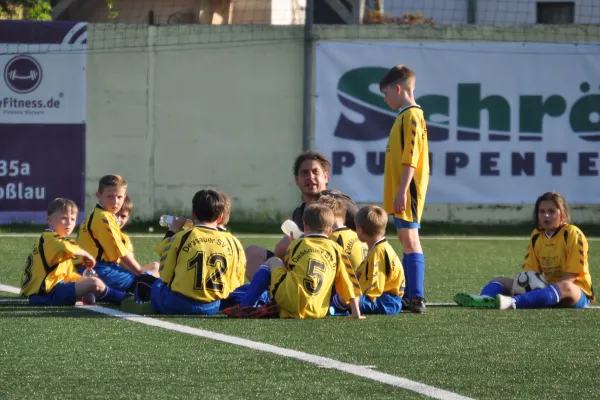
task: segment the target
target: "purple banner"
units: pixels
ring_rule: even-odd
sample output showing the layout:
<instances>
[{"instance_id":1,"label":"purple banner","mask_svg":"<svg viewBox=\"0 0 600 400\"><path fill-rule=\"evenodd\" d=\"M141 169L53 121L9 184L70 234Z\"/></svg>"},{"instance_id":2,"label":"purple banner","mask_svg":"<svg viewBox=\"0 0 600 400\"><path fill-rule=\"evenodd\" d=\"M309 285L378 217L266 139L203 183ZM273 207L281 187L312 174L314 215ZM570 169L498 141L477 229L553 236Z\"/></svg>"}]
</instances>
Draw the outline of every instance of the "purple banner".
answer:
<instances>
[{"instance_id":1,"label":"purple banner","mask_svg":"<svg viewBox=\"0 0 600 400\"><path fill-rule=\"evenodd\" d=\"M29 124L16 124L14 125L1 125L0 138L0 223L19 221L32 221L39 222L39 213L45 211L49 202L58 196L74 200L82 211L84 206L85 134L85 124L55 124L49 125Z\"/></svg>"},{"instance_id":2,"label":"purple banner","mask_svg":"<svg viewBox=\"0 0 600 400\"><path fill-rule=\"evenodd\" d=\"M69 198L78 204L81 216L84 212L85 184L86 72L87 23L83 22L0 21L0 70L3 74L0 84L0 224L15 222L31 222L41 224L46 223L46 212L49 202L58 197Z\"/></svg>"},{"instance_id":3,"label":"purple banner","mask_svg":"<svg viewBox=\"0 0 600 400\"><path fill-rule=\"evenodd\" d=\"M66 44L87 43L87 24L68 21L42 22L33 21L0 21L0 43L23 44Z\"/></svg>"}]
</instances>

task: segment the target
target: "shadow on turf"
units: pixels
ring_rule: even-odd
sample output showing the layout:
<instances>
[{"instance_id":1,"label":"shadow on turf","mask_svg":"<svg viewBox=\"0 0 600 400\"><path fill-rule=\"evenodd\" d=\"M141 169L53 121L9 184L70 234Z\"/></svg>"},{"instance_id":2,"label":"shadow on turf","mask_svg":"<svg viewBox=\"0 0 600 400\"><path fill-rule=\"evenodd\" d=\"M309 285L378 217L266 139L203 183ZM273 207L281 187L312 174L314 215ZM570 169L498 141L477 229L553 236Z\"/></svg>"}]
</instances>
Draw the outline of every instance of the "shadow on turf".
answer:
<instances>
[{"instance_id":1,"label":"shadow on turf","mask_svg":"<svg viewBox=\"0 0 600 400\"><path fill-rule=\"evenodd\" d=\"M63 307L44 307L25 305L18 306L13 305L11 306L4 306L0 307L0 318L28 318L35 317L58 318L103 318L108 316L97 313L87 313L83 310L67 306Z\"/></svg>"}]
</instances>

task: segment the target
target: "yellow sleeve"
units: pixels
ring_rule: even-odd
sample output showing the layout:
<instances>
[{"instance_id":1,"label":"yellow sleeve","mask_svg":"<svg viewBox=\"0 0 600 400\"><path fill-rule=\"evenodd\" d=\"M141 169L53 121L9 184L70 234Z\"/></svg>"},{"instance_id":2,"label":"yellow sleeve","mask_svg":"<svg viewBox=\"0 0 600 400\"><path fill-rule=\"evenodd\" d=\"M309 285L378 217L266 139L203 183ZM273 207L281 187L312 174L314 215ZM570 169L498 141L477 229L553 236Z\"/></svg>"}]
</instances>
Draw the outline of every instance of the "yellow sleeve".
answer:
<instances>
[{"instance_id":1,"label":"yellow sleeve","mask_svg":"<svg viewBox=\"0 0 600 400\"><path fill-rule=\"evenodd\" d=\"M245 283L245 276L247 259L246 258L245 251L240 241L236 237L232 236L235 246L235 251L237 251L237 262L235 274L237 281L239 285L238 287Z\"/></svg>"},{"instance_id":2,"label":"yellow sleeve","mask_svg":"<svg viewBox=\"0 0 600 400\"><path fill-rule=\"evenodd\" d=\"M336 272L335 286L336 292L345 303L349 303L351 299L358 297L362 294L358 280L356 277L354 270L347 256L342 251L338 257L337 274Z\"/></svg>"},{"instance_id":3,"label":"yellow sleeve","mask_svg":"<svg viewBox=\"0 0 600 400\"><path fill-rule=\"evenodd\" d=\"M587 240L583 234L579 229L572 229L569 233L566 245L566 252L567 252L565 265L562 272L577 274L583 274L584 272L585 259L588 252L588 244Z\"/></svg>"},{"instance_id":4,"label":"yellow sleeve","mask_svg":"<svg viewBox=\"0 0 600 400\"><path fill-rule=\"evenodd\" d=\"M535 241L540 237L538 236L542 234L536 230L532 234L530 237L529 243L526 255L522 266L522 270L525 271L530 270L535 272L542 273L540 264L539 259L535 251Z\"/></svg>"},{"instance_id":5,"label":"yellow sleeve","mask_svg":"<svg viewBox=\"0 0 600 400\"><path fill-rule=\"evenodd\" d=\"M132 242L129 236L121 231L122 242L129 253L133 253L134 251Z\"/></svg>"},{"instance_id":6,"label":"yellow sleeve","mask_svg":"<svg viewBox=\"0 0 600 400\"><path fill-rule=\"evenodd\" d=\"M403 132L401 132L403 139L404 147L400 163L409 165L417 169L419 159L424 143L424 128L422 125L421 120L412 108L407 115L403 115Z\"/></svg>"},{"instance_id":7,"label":"yellow sleeve","mask_svg":"<svg viewBox=\"0 0 600 400\"><path fill-rule=\"evenodd\" d=\"M104 253L102 258L110 262L115 262L124 256L130 253L123 242L121 232L114 216L106 212L102 212L99 216L94 218L92 224L92 232L102 247Z\"/></svg>"},{"instance_id":8,"label":"yellow sleeve","mask_svg":"<svg viewBox=\"0 0 600 400\"><path fill-rule=\"evenodd\" d=\"M170 236L170 237L165 238L155 246L154 251L159 257L162 257L166 251L168 251L169 248L173 240L174 240L174 236Z\"/></svg>"},{"instance_id":9,"label":"yellow sleeve","mask_svg":"<svg viewBox=\"0 0 600 400\"><path fill-rule=\"evenodd\" d=\"M64 280L66 282L76 282L83 278L73 269L70 269L72 270L69 270Z\"/></svg>"},{"instance_id":10,"label":"yellow sleeve","mask_svg":"<svg viewBox=\"0 0 600 400\"><path fill-rule=\"evenodd\" d=\"M78 251L79 247L72 241L65 238L57 237L49 243L46 244L45 249L47 261L49 265L54 265L64 261L69 260L75 258L74 253Z\"/></svg>"},{"instance_id":11,"label":"yellow sleeve","mask_svg":"<svg viewBox=\"0 0 600 400\"><path fill-rule=\"evenodd\" d=\"M159 269L160 277L165 283L170 284L174 276L175 268L177 264L177 257L179 252L179 248L184 244L182 242L183 238L183 234L178 234L174 236L167 239L170 243L164 248L163 253L160 260Z\"/></svg>"}]
</instances>

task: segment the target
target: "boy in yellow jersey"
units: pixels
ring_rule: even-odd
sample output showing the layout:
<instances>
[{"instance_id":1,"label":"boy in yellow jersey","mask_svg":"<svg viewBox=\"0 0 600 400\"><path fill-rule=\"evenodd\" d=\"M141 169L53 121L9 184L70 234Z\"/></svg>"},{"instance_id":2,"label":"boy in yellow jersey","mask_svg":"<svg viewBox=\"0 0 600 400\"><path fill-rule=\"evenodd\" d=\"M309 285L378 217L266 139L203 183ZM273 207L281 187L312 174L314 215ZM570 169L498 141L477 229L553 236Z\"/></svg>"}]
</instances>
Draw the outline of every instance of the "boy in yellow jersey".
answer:
<instances>
[{"instance_id":1,"label":"boy in yellow jersey","mask_svg":"<svg viewBox=\"0 0 600 400\"><path fill-rule=\"evenodd\" d=\"M101 280L95 277L83 278L74 271L73 258L78 257L91 266L95 266L95 260L89 253L77 246L74 242L66 238L74 231L78 212L78 207L71 199L57 198L50 203L47 210L49 227L38 240L28 258L21 280L21 296L29 298L30 304L50 306L63 305L74 305L77 300L88 294L93 293L98 300L120 303L126 293L108 288Z\"/></svg>"},{"instance_id":2,"label":"boy in yellow jersey","mask_svg":"<svg viewBox=\"0 0 600 400\"><path fill-rule=\"evenodd\" d=\"M130 219L133 208L133 204L131 198L127 195L126 195L121 209L117 212L116 216L121 233L122 240L127 250L133 253L134 251L133 245L130 238L123 230L123 229ZM147 274L157 277L159 277L158 268L159 270L159 262L151 262L142 267L142 270ZM146 284L148 282L143 282Z\"/></svg>"},{"instance_id":3,"label":"boy in yellow jersey","mask_svg":"<svg viewBox=\"0 0 600 400\"><path fill-rule=\"evenodd\" d=\"M132 251L126 247L115 215L122 207L126 194L127 183L120 175L106 175L100 179L97 195L98 202L94 209L87 217L80 226L78 238L78 245L92 255L96 261L95 269L99 277L107 285L118 290L127 291L133 290L135 278L145 271L136 260ZM83 266L77 270L82 273Z\"/></svg>"},{"instance_id":4,"label":"boy in yellow jersey","mask_svg":"<svg viewBox=\"0 0 600 400\"><path fill-rule=\"evenodd\" d=\"M219 192L208 189L197 192L192 201L192 218L196 224L191 230L181 230L186 219L177 218L171 226L171 232L178 232L167 238L168 245L161 249L160 278L152 285L150 299L152 307L156 312L163 314L190 314L213 315L219 311L221 300L227 299L238 283L236 272L239 255L237 253L230 234L216 228L222 221L225 201Z\"/></svg>"},{"instance_id":5,"label":"boy in yellow jersey","mask_svg":"<svg viewBox=\"0 0 600 400\"><path fill-rule=\"evenodd\" d=\"M503 277L496 277L484 287L480 295L457 293L455 300L460 306L511 309L562 307L573 308L586 308L595 300L588 260L589 251L587 239L578 227L571 224L568 206L563 196L556 192L547 192L537 199L534 210L535 228L531 234L527 252L521 271L532 271L543 274L550 286L510 297L513 278Z\"/></svg>"},{"instance_id":6,"label":"boy in yellow jersey","mask_svg":"<svg viewBox=\"0 0 600 400\"><path fill-rule=\"evenodd\" d=\"M430 175L427 133L423 112L414 99L416 76L412 70L402 64L390 69L379 82L379 87L384 96L384 100L389 107L400 111L391 130L386 149L386 156L384 170L384 186L383 207L388 214L392 214L404 252L402 262L406 276L406 297L410 303L411 312L422 313L426 311L424 289L425 261L419 237L420 224Z\"/></svg>"},{"instance_id":7,"label":"boy in yellow jersey","mask_svg":"<svg viewBox=\"0 0 600 400\"><path fill-rule=\"evenodd\" d=\"M283 261L275 257L270 258L253 277L248 294L250 296L262 293L266 288L270 287L270 296L278 310L280 318L310 319L323 318L328 314L333 287L344 302L349 303L352 311L352 317L362 319L359 309L360 288L353 269L348 259L339 245L328 238L332 231L333 219L333 212L322 204L311 204L305 208L303 215L304 237L291 242ZM261 308L240 305L224 310L225 314L232 317L242 317L251 318L263 316Z\"/></svg>"},{"instance_id":8,"label":"boy in yellow jersey","mask_svg":"<svg viewBox=\"0 0 600 400\"><path fill-rule=\"evenodd\" d=\"M379 207L371 205L362 208L357 212L355 220L358 237L367 244L369 253L362 263L357 274L361 289L363 294L360 299L360 313L367 314L396 315L402 310L402 296L404 291L405 279L402 265L396 253L384 236L388 218L387 213ZM347 311L347 305L337 294L332 297L332 306L331 315L344 315Z\"/></svg>"},{"instance_id":9,"label":"boy in yellow jersey","mask_svg":"<svg viewBox=\"0 0 600 400\"><path fill-rule=\"evenodd\" d=\"M343 201L332 196L324 195L318 198L317 204L322 204L331 209L334 215L334 222L332 228L332 234L328 237L342 247L352 266L356 272L367 254L367 246L359 240L357 233L345 225L346 213L346 207Z\"/></svg>"}]
</instances>

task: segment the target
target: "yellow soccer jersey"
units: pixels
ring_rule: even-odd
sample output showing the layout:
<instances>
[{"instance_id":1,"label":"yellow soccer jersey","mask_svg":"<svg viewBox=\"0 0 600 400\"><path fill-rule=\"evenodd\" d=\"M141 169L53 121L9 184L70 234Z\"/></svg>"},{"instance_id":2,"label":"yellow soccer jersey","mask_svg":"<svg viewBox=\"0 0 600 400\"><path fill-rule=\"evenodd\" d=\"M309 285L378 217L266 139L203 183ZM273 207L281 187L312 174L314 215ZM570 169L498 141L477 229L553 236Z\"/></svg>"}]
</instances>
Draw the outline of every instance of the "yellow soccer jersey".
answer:
<instances>
[{"instance_id":1,"label":"yellow soccer jersey","mask_svg":"<svg viewBox=\"0 0 600 400\"><path fill-rule=\"evenodd\" d=\"M401 214L395 214L395 217L410 222L420 222L424 206L430 172L429 167L429 157L427 131L422 109L418 106L411 106L401 110L391 130L386 149L386 154L384 170L384 188L383 207L388 214L394 214L394 209L393 205L400 183L404 165L409 165L415 168L414 176L409 185L407 196L407 206L405 212Z\"/></svg>"},{"instance_id":2,"label":"yellow soccer jersey","mask_svg":"<svg viewBox=\"0 0 600 400\"><path fill-rule=\"evenodd\" d=\"M551 284L559 282L562 278L564 273L572 273L578 275L574 283L579 287L594 301L594 296L588 260L589 250L587 241L581 230L574 225L568 224L556 231L552 237L548 238L545 233L536 229L531 233L529 245L522 269L543 273L547 280Z\"/></svg>"},{"instance_id":3,"label":"yellow soccer jersey","mask_svg":"<svg viewBox=\"0 0 600 400\"><path fill-rule=\"evenodd\" d=\"M394 250L384 237L375 244L361 265L359 281L362 293L373 301L383 293L388 293L393 295L404 296L405 279L403 267L399 258Z\"/></svg>"},{"instance_id":4,"label":"yellow soccer jersey","mask_svg":"<svg viewBox=\"0 0 600 400\"><path fill-rule=\"evenodd\" d=\"M129 236L123 232L121 230L121 239L123 244L129 253L133 253L134 252L133 245Z\"/></svg>"},{"instance_id":5,"label":"yellow soccer jersey","mask_svg":"<svg viewBox=\"0 0 600 400\"><path fill-rule=\"evenodd\" d=\"M280 305L280 318L313 319L326 317L328 311L334 285L337 294L346 302L361 295L360 287L350 263L342 248L324 235L308 235L303 238L295 240L289 246L284 259L285 269L283 273L272 276L271 293L276 303Z\"/></svg>"},{"instance_id":6,"label":"yellow soccer jersey","mask_svg":"<svg viewBox=\"0 0 600 400\"><path fill-rule=\"evenodd\" d=\"M237 288L245 284L246 262L246 258L245 251L242 245L238 239L232 234L228 232L223 231L231 242L231 246L234 251L235 264L235 269L231 286L232 291Z\"/></svg>"},{"instance_id":7,"label":"yellow soccer jersey","mask_svg":"<svg viewBox=\"0 0 600 400\"><path fill-rule=\"evenodd\" d=\"M79 247L71 240L62 237L51 231L47 231L42 234L40 238L34 246L26 261L26 265L21 278L21 295L26 296L49 293L56 285L62 281L67 282L75 282L82 277L74 271L72 259L74 258L74 252L78 251Z\"/></svg>"},{"instance_id":8,"label":"yellow soccer jersey","mask_svg":"<svg viewBox=\"0 0 600 400\"><path fill-rule=\"evenodd\" d=\"M340 245L343 248L344 252L349 259L352 266L357 273L360 265L367 254L367 245L359 240L356 232L349 228L344 226L333 231L329 238Z\"/></svg>"},{"instance_id":9,"label":"yellow soccer jersey","mask_svg":"<svg viewBox=\"0 0 600 400\"><path fill-rule=\"evenodd\" d=\"M130 253L123 241L122 234L114 215L104 210L100 205L96 205L93 211L87 217L80 226L78 237L78 245L89 253L98 261L113 263L118 263L120 258Z\"/></svg>"},{"instance_id":10,"label":"yellow soccer jersey","mask_svg":"<svg viewBox=\"0 0 600 400\"><path fill-rule=\"evenodd\" d=\"M238 282L236 272L237 254L230 239L230 234L216 229L200 225L196 225L193 229L179 232L173 236L164 240L157 248L161 257L159 270L161 279L169 286L172 291L201 302L210 302L227 298Z\"/></svg>"}]
</instances>

